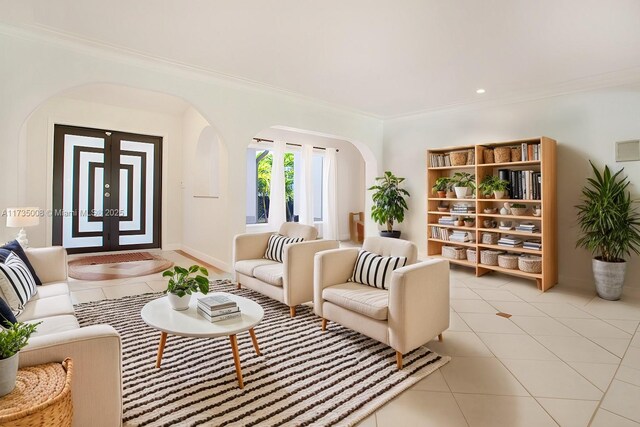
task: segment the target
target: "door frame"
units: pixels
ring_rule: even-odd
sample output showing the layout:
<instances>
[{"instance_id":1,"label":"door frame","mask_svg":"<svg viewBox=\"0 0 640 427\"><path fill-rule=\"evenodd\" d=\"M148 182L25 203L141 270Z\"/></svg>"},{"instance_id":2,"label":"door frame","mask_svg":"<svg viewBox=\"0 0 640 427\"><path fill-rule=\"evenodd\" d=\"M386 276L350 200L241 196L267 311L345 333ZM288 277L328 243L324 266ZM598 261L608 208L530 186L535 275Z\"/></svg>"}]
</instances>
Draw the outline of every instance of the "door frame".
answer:
<instances>
[{"instance_id":1,"label":"door frame","mask_svg":"<svg viewBox=\"0 0 640 427\"><path fill-rule=\"evenodd\" d=\"M118 135L119 139L112 140L104 154L104 165L105 181L109 181L111 195L110 199L119 201L119 183L120 177L118 172L109 178L113 163L119 163L121 151L119 142L129 137L132 141L155 144L154 163L157 172L154 176L153 203L154 214L153 218L154 228L152 243L122 246L116 241L108 246L81 248L66 248L69 253L109 252L148 249L162 249L163 207L163 194L165 190L164 174L163 174L165 154L165 137L122 131L103 129L92 127L71 125L54 122L50 124L52 128L51 149L51 163L52 171L48 176L52 178L50 183L52 212L62 212L63 173L64 150L56 152L55 143L56 139L60 138L70 130L80 130L87 134L92 133L100 137ZM52 243L57 240L62 243L62 217L51 214L51 230L47 237ZM133 233L119 231L119 221L108 221L109 226L103 226L103 241L110 240L109 236L125 235ZM105 200L103 204L103 209L110 209ZM141 217L141 227L145 226ZM76 191L79 184L75 181ZM59 181L62 185L56 185ZM105 149L107 144L105 140Z\"/></svg>"}]
</instances>

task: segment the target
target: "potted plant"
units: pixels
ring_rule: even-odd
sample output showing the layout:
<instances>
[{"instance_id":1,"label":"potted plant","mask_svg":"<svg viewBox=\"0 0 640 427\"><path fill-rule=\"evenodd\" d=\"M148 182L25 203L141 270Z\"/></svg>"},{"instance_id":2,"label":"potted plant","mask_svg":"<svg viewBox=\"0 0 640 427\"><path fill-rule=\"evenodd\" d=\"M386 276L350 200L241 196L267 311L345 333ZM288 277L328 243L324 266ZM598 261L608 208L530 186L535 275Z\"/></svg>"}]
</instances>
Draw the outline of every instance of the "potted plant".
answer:
<instances>
[{"instance_id":1,"label":"potted plant","mask_svg":"<svg viewBox=\"0 0 640 427\"><path fill-rule=\"evenodd\" d=\"M475 190L475 175L464 172L456 172L451 179L451 183L453 187L456 194L456 198L461 199L466 197L469 189Z\"/></svg>"},{"instance_id":2,"label":"potted plant","mask_svg":"<svg viewBox=\"0 0 640 427\"><path fill-rule=\"evenodd\" d=\"M367 190L374 190L372 197L374 204L372 208L371 216L374 221L381 225L386 226L386 230L380 232L380 236L399 238L401 233L399 230L393 230L394 221L401 222L404 220L404 212L409 209L404 196L410 196L408 191L399 187L405 178L400 178L393 175L390 171L386 171L382 177L376 177L378 183Z\"/></svg>"},{"instance_id":3,"label":"potted plant","mask_svg":"<svg viewBox=\"0 0 640 427\"><path fill-rule=\"evenodd\" d=\"M177 266L163 272L163 277L169 277L168 285L166 291L168 295L169 302L172 308L179 311L186 310L189 306L190 299L193 292L200 292L206 295L209 291L208 271L203 267L197 265L193 265L188 269Z\"/></svg>"},{"instance_id":4,"label":"potted plant","mask_svg":"<svg viewBox=\"0 0 640 427\"><path fill-rule=\"evenodd\" d=\"M19 353L22 348L26 346L30 337L35 331L41 322L31 324L27 323L16 322L12 323L6 321L1 323L6 326L9 325L6 329L0 328L0 396L3 396L11 392L15 387L19 358Z\"/></svg>"},{"instance_id":5,"label":"potted plant","mask_svg":"<svg viewBox=\"0 0 640 427\"><path fill-rule=\"evenodd\" d=\"M475 223L475 218L471 217L464 217L463 219L464 225L468 227L472 227Z\"/></svg>"},{"instance_id":6,"label":"potted plant","mask_svg":"<svg viewBox=\"0 0 640 427\"><path fill-rule=\"evenodd\" d=\"M440 177L436 179L436 180L432 188L432 193L437 193L437 198L445 198L447 193L450 189L450 177Z\"/></svg>"},{"instance_id":7,"label":"potted plant","mask_svg":"<svg viewBox=\"0 0 640 427\"><path fill-rule=\"evenodd\" d=\"M621 298L626 270L626 261L623 257L640 253L640 216L633 204L630 193L626 188L631 184L627 177L620 176L624 168L613 175L607 165L602 173L590 162L595 178L587 178L588 184L583 188L581 204L577 205L580 236L575 246L587 249L595 255L592 261L592 267L597 293L601 298L609 300L617 300Z\"/></svg>"},{"instance_id":8,"label":"potted plant","mask_svg":"<svg viewBox=\"0 0 640 427\"><path fill-rule=\"evenodd\" d=\"M484 196L488 198L492 195L497 199L503 198L506 190L509 184L509 182L498 177L493 175L486 175L483 179L478 188Z\"/></svg>"}]
</instances>

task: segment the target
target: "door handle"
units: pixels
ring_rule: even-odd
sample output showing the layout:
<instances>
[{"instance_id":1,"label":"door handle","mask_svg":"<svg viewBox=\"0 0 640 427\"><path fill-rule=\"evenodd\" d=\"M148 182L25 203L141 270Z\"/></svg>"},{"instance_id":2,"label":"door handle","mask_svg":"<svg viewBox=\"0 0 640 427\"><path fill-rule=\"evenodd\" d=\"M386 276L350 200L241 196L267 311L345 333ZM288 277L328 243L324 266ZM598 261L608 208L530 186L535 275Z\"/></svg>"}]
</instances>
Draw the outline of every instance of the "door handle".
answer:
<instances>
[{"instance_id":1,"label":"door handle","mask_svg":"<svg viewBox=\"0 0 640 427\"><path fill-rule=\"evenodd\" d=\"M107 198L111 197L110 196L110 193L109 192L105 192L104 196Z\"/></svg>"}]
</instances>

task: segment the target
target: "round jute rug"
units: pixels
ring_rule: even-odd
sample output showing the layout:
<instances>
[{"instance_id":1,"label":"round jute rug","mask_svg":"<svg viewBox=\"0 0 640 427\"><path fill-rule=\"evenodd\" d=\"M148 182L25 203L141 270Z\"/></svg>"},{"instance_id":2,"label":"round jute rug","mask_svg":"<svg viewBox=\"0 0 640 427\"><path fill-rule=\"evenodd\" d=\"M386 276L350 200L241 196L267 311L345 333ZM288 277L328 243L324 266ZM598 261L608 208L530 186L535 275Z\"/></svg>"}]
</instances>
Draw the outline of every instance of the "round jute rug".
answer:
<instances>
[{"instance_id":1,"label":"round jute rug","mask_svg":"<svg viewBox=\"0 0 640 427\"><path fill-rule=\"evenodd\" d=\"M79 257L68 262L68 276L79 280L106 280L144 276L165 270L173 266L173 262L148 252L136 252L132 253L126 253Z\"/></svg>"}]
</instances>

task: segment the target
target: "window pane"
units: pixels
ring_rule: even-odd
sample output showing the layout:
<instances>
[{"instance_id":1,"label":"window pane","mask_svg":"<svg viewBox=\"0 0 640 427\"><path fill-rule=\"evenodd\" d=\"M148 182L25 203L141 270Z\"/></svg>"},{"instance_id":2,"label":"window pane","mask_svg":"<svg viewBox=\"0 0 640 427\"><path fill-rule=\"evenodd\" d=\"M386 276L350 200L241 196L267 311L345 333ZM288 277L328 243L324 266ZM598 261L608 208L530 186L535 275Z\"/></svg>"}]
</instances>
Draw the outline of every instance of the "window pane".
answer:
<instances>
[{"instance_id":1,"label":"window pane","mask_svg":"<svg viewBox=\"0 0 640 427\"><path fill-rule=\"evenodd\" d=\"M246 224L266 223L268 217L272 159L272 154L267 150L249 148L247 151L246 167L247 171L247 191Z\"/></svg>"},{"instance_id":2,"label":"window pane","mask_svg":"<svg viewBox=\"0 0 640 427\"><path fill-rule=\"evenodd\" d=\"M297 220L297 218L294 214L294 182L295 168L294 153L288 152L284 156L285 189L285 205L286 221L291 222Z\"/></svg>"},{"instance_id":3,"label":"window pane","mask_svg":"<svg viewBox=\"0 0 640 427\"><path fill-rule=\"evenodd\" d=\"M314 221L322 221L323 205L322 207L323 193L323 155L318 154L314 154L313 159L313 168L312 172L313 178L313 209Z\"/></svg>"}]
</instances>

